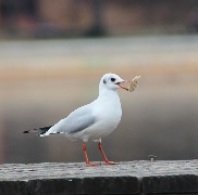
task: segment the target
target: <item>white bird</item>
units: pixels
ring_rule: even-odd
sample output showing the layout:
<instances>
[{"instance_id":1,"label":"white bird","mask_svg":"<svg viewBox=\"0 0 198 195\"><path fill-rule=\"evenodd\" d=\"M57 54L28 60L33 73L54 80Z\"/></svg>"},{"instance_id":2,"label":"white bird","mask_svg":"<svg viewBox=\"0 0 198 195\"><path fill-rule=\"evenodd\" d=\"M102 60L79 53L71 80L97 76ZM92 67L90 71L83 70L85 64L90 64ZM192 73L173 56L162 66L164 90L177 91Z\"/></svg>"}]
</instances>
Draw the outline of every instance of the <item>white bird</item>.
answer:
<instances>
[{"instance_id":1,"label":"white bird","mask_svg":"<svg viewBox=\"0 0 198 195\"><path fill-rule=\"evenodd\" d=\"M24 133L34 132L38 133L40 137L48 136L54 134L62 134L66 136L71 140L83 140L82 148L85 160L87 166L92 166L97 165L90 162L88 157L86 145L86 141L92 140L98 142L98 147L103 159L105 164L112 165L116 164L115 162L109 161L103 149L101 139L114 131L120 122L122 115L122 110L119 95L118 97L117 89L121 88L127 90L129 89L121 85L125 81L116 74L108 73L103 76L100 81L99 86L99 95L97 99L92 102L88 104L78 108L69 114L66 118L62 119L58 122L52 126L48 127L41 128L28 131L24 131Z\"/></svg>"}]
</instances>

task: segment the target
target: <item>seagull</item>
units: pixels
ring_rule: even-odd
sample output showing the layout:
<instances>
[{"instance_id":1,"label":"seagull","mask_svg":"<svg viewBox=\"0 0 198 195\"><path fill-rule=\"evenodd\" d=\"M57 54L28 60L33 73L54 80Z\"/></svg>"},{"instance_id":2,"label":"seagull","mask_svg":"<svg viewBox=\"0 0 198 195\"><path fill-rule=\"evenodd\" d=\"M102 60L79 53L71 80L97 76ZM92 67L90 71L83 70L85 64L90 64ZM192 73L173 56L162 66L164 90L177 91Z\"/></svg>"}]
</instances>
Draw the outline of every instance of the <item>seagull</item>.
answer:
<instances>
[{"instance_id":1,"label":"seagull","mask_svg":"<svg viewBox=\"0 0 198 195\"><path fill-rule=\"evenodd\" d=\"M86 144L89 140L96 141L98 144L98 148L102 156L105 165L113 165L118 164L112 161L109 161L103 149L102 142L102 138L108 135L114 131L120 122L122 115L122 111L120 99L117 90L120 89L129 90L128 88L122 85L125 81L117 75L113 73L108 73L103 75L100 81L99 86L99 94L97 99L88 104L78 108L72 112L65 118L62 119L58 122L52 126L26 131L23 133L28 133L33 132L37 133L40 137L51 136L49 135L59 134L64 135L73 141L82 140L82 149L84 156L85 161L87 166L96 166L95 163L90 162L87 151Z\"/></svg>"}]
</instances>

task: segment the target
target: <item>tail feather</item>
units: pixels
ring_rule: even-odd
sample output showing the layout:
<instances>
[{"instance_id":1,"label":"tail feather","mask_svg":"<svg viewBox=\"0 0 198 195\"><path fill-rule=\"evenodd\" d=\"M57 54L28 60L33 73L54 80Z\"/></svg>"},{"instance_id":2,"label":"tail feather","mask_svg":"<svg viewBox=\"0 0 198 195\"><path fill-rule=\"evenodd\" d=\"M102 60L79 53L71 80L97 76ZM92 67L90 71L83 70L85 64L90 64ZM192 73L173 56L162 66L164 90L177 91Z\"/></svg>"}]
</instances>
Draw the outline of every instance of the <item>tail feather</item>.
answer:
<instances>
[{"instance_id":1,"label":"tail feather","mask_svg":"<svg viewBox=\"0 0 198 195\"><path fill-rule=\"evenodd\" d=\"M23 132L24 134L31 133L35 133L39 135L39 136L47 132L51 127L52 126L46 126L48 127L37 128L39 129L28 130Z\"/></svg>"}]
</instances>

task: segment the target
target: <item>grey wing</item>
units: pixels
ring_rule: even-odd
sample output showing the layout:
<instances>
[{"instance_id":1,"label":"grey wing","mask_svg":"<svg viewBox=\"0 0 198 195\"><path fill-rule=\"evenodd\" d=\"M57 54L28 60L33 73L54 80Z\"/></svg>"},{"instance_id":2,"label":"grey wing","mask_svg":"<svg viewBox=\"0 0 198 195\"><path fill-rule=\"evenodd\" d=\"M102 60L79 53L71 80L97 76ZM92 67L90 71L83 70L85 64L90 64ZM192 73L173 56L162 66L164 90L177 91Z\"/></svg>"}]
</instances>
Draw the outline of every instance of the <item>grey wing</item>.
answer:
<instances>
[{"instance_id":1,"label":"grey wing","mask_svg":"<svg viewBox=\"0 0 198 195\"><path fill-rule=\"evenodd\" d=\"M72 118L67 121L67 125L65 125L65 130L66 130L65 132L69 134L75 133L83 130L91 126L96 122L95 117L94 117L90 115L85 115L85 116L74 118Z\"/></svg>"},{"instance_id":2,"label":"grey wing","mask_svg":"<svg viewBox=\"0 0 198 195\"><path fill-rule=\"evenodd\" d=\"M47 134L60 133L70 134L78 132L83 130L89 127L95 123L96 121L96 117L92 114L92 110L87 107L84 106L77 109L68 116L68 117L61 120L50 129Z\"/></svg>"}]
</instances>

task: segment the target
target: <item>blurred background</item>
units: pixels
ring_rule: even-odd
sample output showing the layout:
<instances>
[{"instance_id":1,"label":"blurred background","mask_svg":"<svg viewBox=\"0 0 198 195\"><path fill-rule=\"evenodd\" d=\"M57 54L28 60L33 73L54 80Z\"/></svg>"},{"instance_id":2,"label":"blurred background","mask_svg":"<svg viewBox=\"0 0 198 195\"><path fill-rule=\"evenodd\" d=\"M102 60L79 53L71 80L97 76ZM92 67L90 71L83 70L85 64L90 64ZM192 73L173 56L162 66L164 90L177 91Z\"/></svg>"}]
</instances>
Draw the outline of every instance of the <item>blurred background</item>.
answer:
<instances>
[{"instance_id":1,"label":"blurred background","mask_svg":"<svg viewBox=\"0 0 198 195\"><path fill-rule=\"evenodd\" d=\"M198 0L169 0L163 1L151 0L55 0L0 0L0 163L61 162L84 161L80 142L72 142L65 137L55 136L43 138L33 135L24 135L22 131L45 126L52 125L78 107L88 103L98 96L98 83L104 73L113 72L125 79L131 79L137 75L142 75L137 89L132 93L119 91L122 104L123 116L120 125L112 134L103 139L103 145L109 159L116 161L141 160L148 160L148 155L152 154L163 160L186 159L193 159L198 158L198 36ZM90 141L87 145L90 159L96 161L101 160L96 144Z\"/></svg>"}]
</instances>

